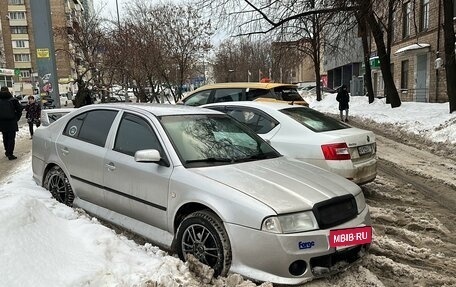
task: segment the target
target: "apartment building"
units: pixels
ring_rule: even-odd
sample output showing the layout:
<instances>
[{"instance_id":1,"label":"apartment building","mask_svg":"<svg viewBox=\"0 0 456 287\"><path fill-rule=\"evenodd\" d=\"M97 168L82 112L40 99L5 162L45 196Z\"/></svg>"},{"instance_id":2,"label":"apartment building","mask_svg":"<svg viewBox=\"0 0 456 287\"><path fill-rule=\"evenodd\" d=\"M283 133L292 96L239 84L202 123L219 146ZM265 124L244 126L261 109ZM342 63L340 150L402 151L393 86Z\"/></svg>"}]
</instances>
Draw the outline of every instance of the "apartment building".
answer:
<instances>
[{"instance_id":1,"label":"apartment building","mask_svg":"<svg viewBox=\"0 0 456 287\"><path fill-rule=\"evenodd\" d=\"M445 70L443 65L444 51L444 39L442 27L443 21L443 7L442 2L447 0L412 0L402 2L402 5L395 12L394 19L393 42L391 48L391 68L395 84L402 101L431 102L444 102L448 101L448 97L446 89L446 79ZM374 89L374 93L378 96L384 95L384 87L381 73L378 63L373 65L373 70L372 74ZM375 63L376 57L371 57L371 63ZM454 14L456 17L456 10Z\"/></svg>"},{"instance_id":2,"label":"apartment building","mask_svg":"<svg viewBox=\"0 0 456 287\"><path fill-rule=\"evenodd\" d=\"M404 3L396 13L397 28L394 34L394 39L392 47L391 65L396 86L400 92L400 96L403 101L432 102L443 102L448 101L448 96L446 92L446 85L445 70L442 64L444 55L444 40L442 27L443 21L443 8L442 0L420 0L418 1L408 1Z\"/></svg>"},{"instance_id":3,"label":"apartment building","mask_svg":"<svg viewBox=\"0 0 456 287\"><path fill-rule=\"evenodd\" d=\"M37 55L34 41L33 26L30 7L30 0L0 0L0 15L1 35L4 52L4 62L2 67L8 71L14 70L13 82L11 87L15 94L32 94L37 85L36 60ZM83 6L80 0L50 0L52 25L54 27L48 27L54 31L54 45L56 53L57 76L62 85L63 92L71 91L72 87L71 80L74 76L76 72L74 62L68 53L72 48L70 37L58 31L68 28L68 32L71 33L71 27L80 23L83 10Z\"/></svg>"}]
</instances>

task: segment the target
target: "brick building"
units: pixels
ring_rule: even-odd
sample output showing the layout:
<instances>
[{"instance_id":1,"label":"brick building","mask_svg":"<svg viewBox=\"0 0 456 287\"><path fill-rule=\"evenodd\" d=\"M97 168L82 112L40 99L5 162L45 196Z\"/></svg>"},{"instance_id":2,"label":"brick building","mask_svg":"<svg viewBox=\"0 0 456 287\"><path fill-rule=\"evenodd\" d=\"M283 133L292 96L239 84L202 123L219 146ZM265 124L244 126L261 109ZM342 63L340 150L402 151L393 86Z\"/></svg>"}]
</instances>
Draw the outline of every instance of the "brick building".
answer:
<instances>
[{"instance_id":1,"label":"brick building","mask_svg":"<svg viewBox=\"0 0 456 287\"><path fill-rule=\"evenodd\" d=\"M445 70L442 64L444 55L444 40L442 27L443 21L443 8L440 0L412 0L410 1L404 1L395 14L395 19L393 35L393 41L391 49L391 68L395 84L399 92L402 101L433 102L443 102L448 101L448 96L446 92L446 87ZM384 87L381 73L379 67L374 66L372 74L374 88L374 92L378 97L384 94ZM374 56L371 60L375 60Z\"/></svg>"},{"instance_id":2,"label":"brick building","mask_svg":"<svg viewBox=\"0 0 456 287\"><path fill-rule=\"evenodd\" d=\"M37 81L36 76L36 48L34 42L33 26L30 8L30 0L0 0L0 14L1 36L4 52L4 63L0 62L3 68L10 69L15 71L14 82L12 88L15 94L32 94L35 85ZM64 92L71 90L71 85L69 81L75 74L75 66L68 53L62 51L70 51L72 48L70 38L65 35L55 32L60 28L71 27L81 21L81 17L83 10L81 0L50 0L50 4L52 13L51 17L54 31L54 43L56 54L57 76Z\"/></svg>"}]
</instances>

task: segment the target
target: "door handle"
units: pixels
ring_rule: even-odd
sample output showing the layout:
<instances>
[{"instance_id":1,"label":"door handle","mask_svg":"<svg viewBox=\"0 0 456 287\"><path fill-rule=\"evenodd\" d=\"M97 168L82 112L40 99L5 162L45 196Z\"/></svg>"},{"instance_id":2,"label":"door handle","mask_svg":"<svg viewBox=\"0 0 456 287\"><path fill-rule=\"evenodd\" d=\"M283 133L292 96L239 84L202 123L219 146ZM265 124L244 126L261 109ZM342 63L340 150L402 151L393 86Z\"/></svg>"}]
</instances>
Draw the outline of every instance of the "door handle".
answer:
<instances>
[{"instance_id":1,"label":"door handle","mask_svg":"<svg viewBox=\"0 0 456 287\"><path fill-rule=\"evenodd\" d=\"M61 147L61 151L63 155L67 155L69 152L68 148L66 147L62 148Z\"/></svg>"},{"instance_id":2,"label":"door handle","mask_svg":"<svg viewBox=\"0 0 456 287\"><path fill-rule=\"evenodd\" d=\"M111 162L107 164L105 164L105 165L109 171L112 171L116 169L115 165L113 165L115 164Z\"/></svg>"}]
</instances>

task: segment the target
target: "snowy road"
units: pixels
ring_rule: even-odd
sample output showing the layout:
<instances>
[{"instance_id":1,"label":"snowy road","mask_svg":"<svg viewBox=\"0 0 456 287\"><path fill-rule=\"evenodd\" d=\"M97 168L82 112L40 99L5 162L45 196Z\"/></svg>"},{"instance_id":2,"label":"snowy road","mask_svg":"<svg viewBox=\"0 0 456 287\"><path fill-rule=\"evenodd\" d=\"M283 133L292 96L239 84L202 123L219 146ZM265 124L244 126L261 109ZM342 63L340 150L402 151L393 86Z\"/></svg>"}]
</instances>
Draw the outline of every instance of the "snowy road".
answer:
<instances>
[{"instance_id":1,"label":"snowy road","mask_svg":"<svg viewBox=\"0 0 456 287\"><path fill-rule=\"evenodd\" d=\"M377 136L379 163L379 174L375 181L362 187L370 206L374 230L374 241L369 254L360 262L345 272L332 277L313 281L304 286L447 286L456 286L456 233L456 160L451 150L455 147L429 146L404 136L399 140L397 134L378 130L378 126L367 126L382 136ZM30 157L31 142L25 129L19 133L17 148L18 161L9 161L2 157L0 167L0 181L10 173L14 173L15 166L24 159ZM195 286L222 286L214 280L211 284L195 283ZM205 276L197 271L196 278ZM244 286L253 286L244 281ZM407 142L407 145L399 142Z\"/></svg>"},{"instance_id":2,"label":"snowy road","mask_svg":"<svg viewBox=\"0 0 456 287\"><path fill-rule=\"evenodd\" d=\"M371 210L374 230L374 240L370 252L357 266L332 278L314 281L306 286L431 286L456 286L456 202L456 161L448 157L439 156L427 150L436 149L432 146L426 147L417 141L413 143L417 148L394 141L378 135L377 139L379 162L379 174L375 181L362 187ZM410 142L414 140L409 138L405 141ZM376 128L371 126L372 131Z\"/></svg>"}]
</instances>

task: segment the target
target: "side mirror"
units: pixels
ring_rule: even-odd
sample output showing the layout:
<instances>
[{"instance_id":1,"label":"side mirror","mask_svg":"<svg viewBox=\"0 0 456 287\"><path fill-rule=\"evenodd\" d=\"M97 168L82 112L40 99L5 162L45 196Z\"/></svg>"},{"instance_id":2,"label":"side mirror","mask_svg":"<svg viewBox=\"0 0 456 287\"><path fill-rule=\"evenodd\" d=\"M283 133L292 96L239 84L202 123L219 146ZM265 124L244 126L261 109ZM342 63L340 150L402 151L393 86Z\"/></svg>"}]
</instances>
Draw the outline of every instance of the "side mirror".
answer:
<instances>
[{"instance_id":1,"label":"side mirror","mask_svg":"<svg viewBox=\"0 0 456 287\"><path fill-rule=\"evenodd\" d=\"M169 167L170 165L167 159L166 158L162 158L159 151L155 149L148 149L146 150L140 150L136 152L134 158L136 162L152 162Z\"/></svg>"}]
</instances>

